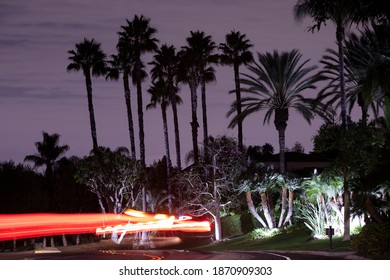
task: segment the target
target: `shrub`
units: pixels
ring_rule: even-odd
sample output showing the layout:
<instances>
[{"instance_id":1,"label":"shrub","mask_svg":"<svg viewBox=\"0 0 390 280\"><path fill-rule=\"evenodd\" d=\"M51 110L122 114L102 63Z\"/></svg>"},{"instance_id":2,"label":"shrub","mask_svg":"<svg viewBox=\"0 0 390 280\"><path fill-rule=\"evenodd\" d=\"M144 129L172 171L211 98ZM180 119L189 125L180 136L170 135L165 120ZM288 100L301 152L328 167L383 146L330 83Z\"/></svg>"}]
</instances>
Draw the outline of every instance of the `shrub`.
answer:
<instances>
[{"instance_id":1,"label":"shrub","mask_svg":"<svg viewBox=\"0 0 390 280\"><path fill-rule=\"evenodd\" d=\"M244 212L243 214L242 212L240 219L242 232L245 234L252 232L254 229L262 227L262 226L258 220L250 213L248 212Z\"/></svg>"},{"instance_id":2,"label":"shrub","mask_svg":"<svg viewBox=\"0 0 390 280\"><path fill-rule=\"evenodd\" d=\"M381 224L372 222L372 223L367 224L363 227L361 232L352 240L352 248L359 255L367 257L373 257L381 255L390 255L390 223Z\"/></svg>"},{"instance_id":3,"label":"shrub","mask_svg":"<svg viewBox=\"0 0 390 280\"><path fill-rule=\"evenodd\" d=\"M235 236L242 235L243 233L241 226L240 215L236 215L232 216L226 216L222 218L221 217L222 231L222 238L227 238Z\"/></svg>"}]
</instances>

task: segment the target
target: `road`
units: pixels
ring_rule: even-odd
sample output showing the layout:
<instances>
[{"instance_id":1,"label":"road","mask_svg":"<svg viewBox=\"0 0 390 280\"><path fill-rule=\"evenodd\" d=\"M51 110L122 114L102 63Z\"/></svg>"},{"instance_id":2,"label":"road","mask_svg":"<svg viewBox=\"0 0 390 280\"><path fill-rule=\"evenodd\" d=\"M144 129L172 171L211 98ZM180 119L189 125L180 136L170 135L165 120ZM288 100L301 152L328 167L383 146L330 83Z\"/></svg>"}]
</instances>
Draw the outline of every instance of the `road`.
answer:
<instances>
[{"instance_id":1,"label":"road","mask_svg":"<svg viewBox=\"0 0 390 280\"><path fill-rule=\"evenodd\" d=\"M85 250L71 250L67 249L62 251L58 250L39 252L30 251L20 252L6 252L0 253L0 260L29 260L116 260L341 260L345 258L347 254L331 254L327 253L322 255L318 253L314 254L299 252L273 252L263 251L249 252L227 251L208 251L170 250L123 250L109 249Z\"/></svg>"}]
</instances>

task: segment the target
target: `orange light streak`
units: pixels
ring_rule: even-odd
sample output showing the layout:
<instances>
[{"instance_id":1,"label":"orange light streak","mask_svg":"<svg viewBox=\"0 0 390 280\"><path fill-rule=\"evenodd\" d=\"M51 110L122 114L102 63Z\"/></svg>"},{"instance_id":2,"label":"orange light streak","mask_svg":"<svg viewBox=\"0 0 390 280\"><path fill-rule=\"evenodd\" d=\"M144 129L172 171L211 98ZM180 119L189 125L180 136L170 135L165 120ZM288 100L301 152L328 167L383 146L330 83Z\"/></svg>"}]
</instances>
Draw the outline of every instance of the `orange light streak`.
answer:
<instances>
[{"instance_id":1,"label":"orange light streak","mask_svg":"<svg viewBox=\"0 0 390 280\"><path fill-rule=\"evenodd\" d=\"M210 223L206 221L199 222L191 220L191 217L185 216L177 218L163 214L152 214L130 209L127 209L122 215L112 214L56 214L52 213L32 214L0 214L0 241L45 236L67 234L77 234L90 233L101 234L114 232L121 233L129 233L139 231L163 231L170 230L190 232L210 232Z\"/></svg>"}]
</instances>

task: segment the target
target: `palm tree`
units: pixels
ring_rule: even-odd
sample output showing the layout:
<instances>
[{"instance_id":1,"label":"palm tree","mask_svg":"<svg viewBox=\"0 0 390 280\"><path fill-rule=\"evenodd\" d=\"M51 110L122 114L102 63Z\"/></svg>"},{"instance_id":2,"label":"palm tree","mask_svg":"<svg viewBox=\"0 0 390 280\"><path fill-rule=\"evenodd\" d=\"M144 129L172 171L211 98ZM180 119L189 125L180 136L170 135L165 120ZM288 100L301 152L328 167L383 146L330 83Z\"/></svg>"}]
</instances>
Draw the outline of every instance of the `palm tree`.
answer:
<instances>
[{"instance_id":1,"label":"palm tree","mask_svg":"<svg viewBox=\"0 0 390 280\"><path fill-rule=\"evenodd\" d=\"M237 115L240 115L241 111L241 97L240 82L239 69L240 65L247 65L253 61L253 55L250 49L253 46L247 38L246 40L246 35L242 34L238 31L232 31L225 36L225 43L221 43L218 48L223 52L220 56L220 60L223 65L232 65L234 71L235 91L236 95ZM243 132L242 123L240 120L237 124L238 132L238 143L241 150L243 149Z\"/></svg>"},{"instance_id":2,"label":"palm tree","mask_svg":"<svg viewBox=\"0 0 390 280\"><path fill-rule=\"evenodd\" d=\"M180 142L179 123L177 111L177 105L181 104L182 100L178 94L177 86L178 82L178 68L179 58L175 51L175 47L164 44L159 49L154 56L154 60L150 64L154 66L151 70L151 75L153 80L163 79L167 83L170 99L170 103L172 107L174 125L176 153L177 167L181 170L181 155Z\"/></svg>"},{"instance_id":3,"label":"palm tree","mask_svg":"<svg viewBox=\"0 0 390 280\"><path fill-rule=\"evenodd\" d=\"M209 65L217 62L217 56L212 53L216 47L210 36L200 31L191 31L190 36L186 38L187 45L182 47L182 49L179 55L180 57L180 80L189 84L191 95L191 100L192 120L191 124L192 130L193 154L195 163L199 162L199 150L197 140L199 123L198 125L197 112L197 89L200 84L201 88L204 139L204 144L207 148L208 135L207 116L206 87L206 83L213 81L215 81L215 69Z\"/></svg>"},{"instance_id":4,"label":"palm tree","mask_svg":"<svg viewBox=\"0 0 390 280\"><path fill-rule=\"evenodd\" d=\"M158 30L150 26L150 19L143 16L144 15L139 16L135 15L132 21L126 20L127 24L126 26L121 26L122 31L118 32L119 36L118 47L124 50L131 50L132 59L134 64L132 76L133 78L133 82L136 86L137 90L137 97L138 113L139 129L140 157L142 164L145 165L145 155L144 132L143 106L142 93L142 83L146 77L146 73L144 70L144 64L141 59L142 55L151 52L156 51L158 40L154 36ZM146 209L146 204L145 206L144 212Z\"/></svg>"},{"instance_id":5,"label":"palm tree","mask_svg":"<svg viewBox=\"0 0 390 280\"><path fill-rule=\"evenodd\" d=\"M378 117L379 111L383 104L383 95L382 91L375 88L369 82L369 71L373 66L379 55L380 57L378 43L375 32L367 30L359 36L355 34L350 34L345 44L346 46L344 54L345 56L345 84L346 96L349 103L349 114L357 103L361 109L361 119L366 124L368 117L368 111L370 107L375 117ZM338 54L334 50L328 49L320 62L325 66L321 73L329 82L319 94L317 98L322 101L326 100L326 106L340 107L339 92L338 63Z\"/></svg>"},{"instance_id":6,"label":"palm tree","mask_svg":"<svg viewBox=\"0 0 390 280\"><path fill-rule=\"evenodd\" d=\"M35 167L45 166L45 177L48 184L46 185L51 193L53 190L52 182L53 176L54 166L58 159L62 155L70 149L68 145L59 146L59 141L60 135L56 134L49 134L43 130L43 141L34 143L38 152L32 155L26 156L24 160L33 162Z\"/></svg>"},{"instance_id":7,"label":"palm tree","mask_svg":"<svg viewBox=\"0 0 390 280\"><path fill-rule=\"evenodd\" d=\"M133 78L133 84L135 84L137 89L137 103L138 111L139 133L140 156L141 164L145 167L145 154L144 131L143 106L142 93L142 83L147 76L144 70L144 64L141 59L142 55L151 52L156 51L158 40L154 36L157 31L158 30L150 26L150 19L143 16L144 15L139 16L135 15L132 21L126 20L127 24L126 26L121 26L122 31L118 32L119 36L118 47L127 50L132 50L134 64L132 76ZM142 211L147 211L146 198L146 190L144 185L142 188ZM143 240L147 237L143 234Z\"/></svg>"},{"instance_id":8,"label":"palm tree","mask_svg":"<svg viewBox=\"0 0 390 280\"><path fill-rule=\"evenodd\" d=\"M166 161L166 170L168 185L168 203L169 213L173 212L172 211L172 205L171 192L169 180L170 176L170 168L171 164L169 144L168 126L167 119L167 106L170 104L171 94L169 86L164 80L160 79L159 80L153 81L151 87L147 90L151 95L151 99L150 103L145 107L148 109L155 108L160 104L162 114L163 126L165 147L166 153L165 157Z\"/></svg>"},{"instance_id":9,"label":"palm tree","mask_svg":"<svg viewBox=\"0 0 390 280\"><path fill-rule=\"evenodd\" d=\"M342 126L345 131L347 128L347 109L344 78L344 51L345 29L354 21L356 4L354 0L298 0L297 4L294 7L294 16L297 21L302 21L307 16L312 17L315 24L308 29L312 31L320 29L323 24L330 20L336 24L336 36L338 48L340 91L340 102Z\"/></svg>"},{"instance_id":10,"label":"palm tree","mask_svg":"<svg viewBox=\"0 0 390 280\"><path fill-rule=\"evenodd\" d=\"M353 0L298 0L297 4L294 7L294 14L297 21L301 21L304 17L308 16L312 17L315 24L309 29L313 31L316 29L319 30L323 24L330 20L336 25L336 37L338 48L339 72L340 102L341 114L342 128L345 132L347 129L347 106L345 90L344 71L344 51L345 31L346 27L355 21L359 8L358 2ZM350 240L350 216L349 212L350 202L347 177L348 171L346 166L343 174L345 174L344 191L344 207L345 211L344 234L343 240Z\"/></svg>"},{"instance_id":11,"label":"palm tree","mask_svg":"<svg viewBox=\"0 0 390 280\"><path fill-rule=\"evenodd\" d=\"M104 75L106 71L106 64L105 62L106 56L102 50L100 43L95 42L94 39L90 40L84 39L84 41L75 45L75 50L69 50L67 53L71 55L67 58L72 62L67 66L67 71L78 71L82 70L85 77L86 87L87 90L88 106L90 118L90 123L93 145L93 149L97 149L98 145L97 138L96 126L92 96L92 84L91 75L96 77Z\"/></svg>"},{"instance_id":12,"label":"palm tree","mask_svg":"<svg viewBox=\"0 0 390 280\"><path fill-rule=\"evenodd\" d=\"M134 65L132 58L131 51L125 46L122 47L118 46L117 49L118 53L116 55L112 55L110 60L108 62L109 65L107 74L106 79L118 80L121 73L122 74L126 105L129 131L131 152L132 159L136 159L135 138L134 133L134 129L132 113L131 98L131 93L129 83L129 77L131 75Z\"/></svg>"},{"instance_id":13,"label":"palm tree","mask_svg":"<svg viewBox=\"0 0 390 280\"><path fill-rule=\"evenodd\" d=\"M60 156L70 149L68 145L59 146L59 141L60 135L56 134L49 134L43 130L43 141L34 143L38 152L32 155L27 155L23 161L28 161L33 162L35 167L40 167L45 166L45 181L44 185L48 193L50 201L49 204L50 211L53 211L55 206L53 199L54 194L53 177L54 167ZM51 236L51 246L54 247L54 240ZM66 246L66 239L64 234L63 239L64 246ZM46 239L44 239L44 243L46 244Z\"/></svg>"},{"instance_id":14,"label":"palm tree","mask_svg":"<svg viewBox=\"0 0 390 280\"><path fill-rule=\"evenodd\" d=\"M309 61L300 62L302 56L297 49L293 51L280 53L276 50L272 53L268 53L264 54L258 53L258 61L247 67L251 74L242 74L241 84L247 86L240 90L250 95L241 99L243 109L241 115L235 115L230 123L229 127L233 127L248 116L255 112L266 110L264 123L269 122L274 114L274 123L279 135L280 169L281 173L285 173L285 161L284 154L286 149L285 144L285 132L289 115L289 109L293 108L304 117L309 124L314 117L314 109L309 98L305 98L301 93L306 90L316 88L316 82L320 80L320 76L311 73L318 67L314 66L306 66ZM229 116L236 112L236 100L227 114Z\"/></svg>"},{"instance_id":15,"label":"palm tree","mask_svg":"<svg viewBox=\"0 0 390 280\"><path fill-rule=\"evenodd\" d=\"M300 62L302 56L297 49L292 51L279 53L277 50L271 53L262 54L258 53L258 62L253 62L253 65L248 66L249 74L242 74L241 84L247 86L241 90L251 95L242 99L242 111L240 115L235 115L228 127L234 127L240 119L242 121L248 116L255 112L266 110L264 122L269 122L274 114L274 124L279 136L279 158L280 172L283 176L285 172L285 133L289 116L289 109L294 108L310 124L315 112L310 99L306 98L302 95L303 91L316 88L315 84L320 79L320 75L311 74L316 68L316 66L306 66L309 61ZM287 188L282 187L282 200L285 207L287 199ZM231 106L228 116L232 115L236 110L236 100Z\"/></svg>"}]
</instances>

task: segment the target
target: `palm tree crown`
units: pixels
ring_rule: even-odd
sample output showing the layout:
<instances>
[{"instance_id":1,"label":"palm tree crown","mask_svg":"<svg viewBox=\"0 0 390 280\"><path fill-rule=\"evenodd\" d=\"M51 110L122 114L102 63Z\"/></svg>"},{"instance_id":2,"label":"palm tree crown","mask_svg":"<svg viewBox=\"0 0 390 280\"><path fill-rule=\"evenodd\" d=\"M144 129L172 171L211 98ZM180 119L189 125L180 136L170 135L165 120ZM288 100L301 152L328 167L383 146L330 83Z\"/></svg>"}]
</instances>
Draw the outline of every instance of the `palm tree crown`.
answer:
<instances>
[{"instance_id":1,"label":"palm tree crown","mask_svg":"<svg viewBox=\"0 0 390 280\"><path fill-rule=\"evenodd\" d=\"M55 133L53 134L49 134L43 130L43 140L40 142L36 142L35 144L37 151L35 154L26 156L24 160L33 162L35 167L39 167L44 166L46 167L45 172L46 186L51 194L53 190L52 182L52 178L54 166L56 162L65 152L69 150L69 145L64 145L60 146L59 141L60 135Z\"/></svg>"},{"instance_id":2,"label":"palm tree crown","mask_svg":"<svg viewBox=\"0 0 390 280\"><path fill-rule=\"evenodd\" d=\"M93 103L92 96L92 85L91 76L100 76L106 74L106 55L101 49L100 43L95 42L94 39L90 40L84 39L84 41L75 45L75 50L69 50L67 53L71 55L67 58L72 62L67 66L67 71L78 71L82 70L85 77L86 86L87 92L88 103L88 107L90 118L90 122L91 132L93 143L93 148L97 150L98 145Z\"/></svg>"},{"instance_id":3,"label":"palm tree crown","mask_svg":"<svg viewBox=\"0 0 390 280\"><path fill-rule=\"evenodd\" d=\"M235 115L228 127L234 127L240 121L255 112L266 110L264 123L269 122L272 116L274 116L274 124L279 133L280 157L280 167L283 174L284 168L284 153L285 147L284 138L284 134L289 116L289 109L293 108L300 113L309 124L314 117L315 113L311 105L311 99L305 98L302 94L303 91L316 88L315 83L321 78L317 75L312 73L316 66L306 66L309 61L300 62L302 55L296 50L280 53L277 51L270 53L262 54L258 53L258 61L247 67L251 74L242 74L241 84L246 86L241 90L250 96L241 98L243 110L240 115ZM232 115L236 110L236 101L231 106L228 116Z\"/></svg>"},{"instance_id":4,"label":"palm tree crown","mask_svg":"<svg viewBox=\"0 0 390 280\"><path fill-rule=\"evenodd\" d=\"M232 65L234 70L235 89L236 97L236 107L237 115L241 114L241 93L240 86L239 69L240 65L247 65L253 61L253 55L250 49L253 46L247 38L246 40L246 36L237 31L232 31L225 36L225 43L221 43L218 48L223 52L220 56L220 60L221 64L226 65ZM238 121L237 125L238 129L238 144L240 149L243 149L243 139L242 122Z\"/></svg>"}]
</instances>

